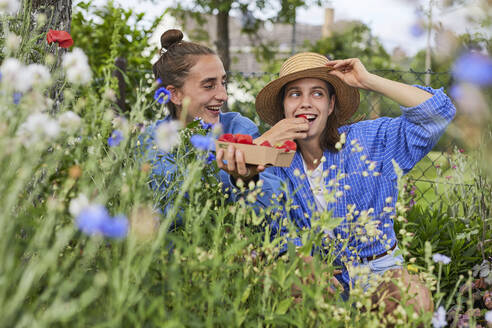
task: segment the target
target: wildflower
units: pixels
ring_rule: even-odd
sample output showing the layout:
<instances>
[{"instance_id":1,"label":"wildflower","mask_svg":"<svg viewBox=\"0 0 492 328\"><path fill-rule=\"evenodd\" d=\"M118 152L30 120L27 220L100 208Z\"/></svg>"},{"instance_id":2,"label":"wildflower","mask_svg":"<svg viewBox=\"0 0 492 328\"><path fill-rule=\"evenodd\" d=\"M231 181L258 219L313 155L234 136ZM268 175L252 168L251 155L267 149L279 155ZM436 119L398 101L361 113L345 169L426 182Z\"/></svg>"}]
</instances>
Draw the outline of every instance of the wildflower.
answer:
<instances>
[{"instance_id":1,"label":"wildflower","mask_svg":"<svg viewBox=\"0 0 492 328\"><path fill-rule=\"evenodd\" d=\"M30 76L31 81L33 85L37 85L42 86L49 84L51 78L49 70L46 66L39 64L31 64L26 67L27 72L25 73Z\"/></svg>"},{"instance_id":2,"label":"wildflower","mask_svg":"<svg viewBox=\"0 0 492 328\"><path fill-rule=\"evenodd\" d=\"M433 327L438 328L444 327L447 325L446 318L446 312L444 308L445 307L440 306L436 312L433 315L432 321Z\"/></svg>"},{"instance_id":3,"label":"wildflower","mask_svg":"<svg viewBox=\"0 0 492 328\"><path fill-rule=\"evenodd\" d=\"M12 89L22 93L27 91L31 88L32 84L32 80L30 74L24 65L18 60L14 58L6 58L0 67L0 71L2 78L2 82Z\"/></svg>"},{"instance_id":4,"label":"wildflower","mask_svg":"<svg viewBox=\"0 0 492 328\"><path fill-rule=\"evenodd\" d=\"M212 149L214 142L213 138L209 137L210 136L197 135L193 135L190 139L190 141L194 147L200 150L205 151Z\"/></svg>"},{"instance_id":5,"label":"wildflower","mask_svg":"<svg viewBox=\"0 0 492 328\"><path fill-rule=\"evenodd\" d=\"M211 123L207 123L202 119L200 119L200 124L201 128L207 130L211 129L214 125Z\"/></svg>"},{"instance_id":6,"label":"wildflower","mask_svg":"<svg viewBox=\"0 0 492 328\"><path fill-rule=\"evenodd\" d=\"M163 151L169 151L179 144L180 140L179 133L180 126L181 126L179 121L171 120L160 123L157 127L155 131L155 136L156 143L159 149Z\"/></svg>"},{"instance_id":7,"label":"wildflower","mask_svg":"<svg viewBox=\"0 0 492 328\"><path fill-rule=\"evenodd\" d=\"M17 0L0 0L0 13L5 13L12 14L16 13L19 10L20 6L20 2Z\"/></svg>"},{"instance_id":8,"label":"wildflower","mask_svg":"<svg viewBox=\"0 0 492 328\"><path fill-rule=\"evenodd\" d=\"M84 194L79 194L78 197L71 200L69 206L69 211L72 216L77 217L83 209L89 206L89 201L86 195Z\"/></svg>"},{"instance_id":9,"label":"wildflower","mask_svg":"<svg viewBox=\"0 0 492 328\"><path fill-rule=\"evenodd\" d=\"M410 27L410 31L411 35L417 38L423 35L425 31L423 27L423 23L420 19L419 21L415 23Z\"/></svg>"},{"instance_id":10,"label":"wildflower","mask_svg":"<svg viewBox=\"0 0 492 328\"><path fill-rule=\"evenodd\" d=\"M453 77L457 80L464 82L469 82L476 85L481 86L487 86L492 85L492 59L487 56L477 52L469 52L462 55L455 61L454 66L452 71Z\"/></svg>"},{"instance_id":11,"label":"wildflower","mask_svg":"<svg viewBox=\"0 0 492 328\"><path fill-rule=\"evenodd\" d=\"M452 260L448 257L444 255L437 253L435 254L433 254L433 261L436 263L449 264L451 261Z\"/></svg>"},{"instance_id":12,"label":"wildflower","mask_svg":"<svg viewBox=\"0 0 492 328\"><path fill-rule=\"evenodd\" d=\"M458 166L454 165L453 164L452 169L456 169L457 167Z\"/></svg>"},{"instance_id":13,"label":"wildflower","mask_svg":"<svg viewBox=\"0 0 492 328\"><path fill-rule=\"evenodd\" d=\"M79 178L82 174L82 169L77 165L73 165L73 166L69 168L69 176L73 179L75 180Z\"/></svg>"},{"instance_id":14,"label":"wildflower","mask_svg":"<svg viewBox=\"0 0 492 328\"><path fill-rule=\"evenodd\" d=\"M63 113L58 117L58 122L62 130L66 132L73 132L77 130L80 127L81 123L81 119L78 115L71 111L67 111Z\"/></svg>"},{"instance_id":15,"label":"wildflower","mask_svg":"<svg viewBox=\"0 0 492 328\"><path fill-rule=\"evenodd\" d=\"M17 105L20 103L22 97L22 93L18 92L15 92L13 95L13 102L16 106Z\"/></svg>"},{"instance_id":16,"label":"wildflower","mask_svg":"<svg viewBox=\"0 0 492 328\"><path fill-rule=\"evenodd\" d=\"M168 90L164 87L160 87L155 91L154 98L160 105L165 104L170 101L171 95L171 94L169 90Z\"/></svg>"},{"instance_id":17,"label":"wildflower","mask_svg":"<svg viewBox=\"0 0 492 328\"><path fill-rule=\"evenodd\" d=\"M22 40L20 36L16 35L15 33L9 32L5 40L5 45L8 50L12 52L14 52L19 48L19 44L20 46Z\"/></svg>"},{"instance_id":18,"label":"wildflower","mask_svg":"<svg viewBox=\"0 0 492 328\"><path fill-rule=\"evenodd\" d=\"M210 164L216 160L216 157L214 153L210 152L211 153L208 153L206 160L205 160L207 164Z\"/></svg>"},{"instance_id":19,"label":"wildflower","mask_svg":"<svg viewBox=\"0 0 492 328\"><path fill-rule=\"evenodd\" d=\"M119 238L126 236L128 229L128 221L125 216L120 216L112 218L104 206L98 204L94 204L86 207L79 213L76 219L76 223L79 229L86 234L89 235L101 234L108 237Z\"/></svg>"},{"instance_id":20,"label":"wildflower","mask_svg":"<svg viewBox=\"0 0 492 328\"><path fill-rule=\"evenodd\" d=\"M460 154L461 153L464 153L466 151L463 149L459 149Z\"/></svg>"},{"instance_id":21,"label":"wildflower","mask_svg":"<svg viewBox=\"0 0 492 328\"><path fill-rule=\"evenodd\" d=\"M101 233L105 236L113 238L122 238L126 236L128 231L128 219L124 216L120 215L103 221L100 227Z\"/></svg>"},{"instance_id":22,"label":"wildflower","mask_svg":"<svg viewBox=\"0 0 492 328\"><path fill-rule=\"evenodd\" d=\"M63 57L62 62L62 66L66 72L67 80L72 83L81 85L89 83L92 79L92 75L86 54L82 50L78 48L74 48L71 53L66 53Z\"/></svg>"},{"instance_id":23,"label":"wildflower","mask_svg":"<svg viewBox=\"0 0 492 328\"><path fill-rule=\"evenodd\" d=\"M50 116L46 114L40 113L36 113L29 116L25 122L20 125L16 135L20 138L22 143L27 146L40 141L48 141L53 139L57 137L59 133L60 129L58 122L50 118Z\"/></svg>"},{"instance_id":24,"label":"wildflower","mask_svg":"<svg viewBox=\"0 0 492 328\"><path fill-rule=\"evenodd\" d=\"M107 140L109 146L111 147L118 146L121 142L123 139L123 134L122 132L118 130L114 130L111 135Z\"/></svg>"},{"instance_id":25,"label":"wildflower","mask_svg":"<svg viewBox=\"0 0 492 328\"><path fill-rule=\"evenodd\" d=\"M451 176L446 176L445 178L448 180L449 180L453 177Z\"/></svg>"},{"instance_id":26,"label":"wildflower","mask_svg":"<svg viewBox=\"0 0 492 328\"><path fill-rule=\"evenodd\" d=\"M47 33L46 37L48 44L54 43L52 42L58 43L59 47L63 48L67 48L71 47L74 43L72 38L70 34L68 32L49 29L48 33Z\"/></svg>"},{"instance_id":27,"label":"wildflower","mask_svg":"<svg viewBox=\"0 0 492 328\"><path fill-rule=\"evenodd\" d=\"M492 311L489 311L485 313L485 320L490 324L488 325L492 324Z\"/></svg>"}]
</instances>

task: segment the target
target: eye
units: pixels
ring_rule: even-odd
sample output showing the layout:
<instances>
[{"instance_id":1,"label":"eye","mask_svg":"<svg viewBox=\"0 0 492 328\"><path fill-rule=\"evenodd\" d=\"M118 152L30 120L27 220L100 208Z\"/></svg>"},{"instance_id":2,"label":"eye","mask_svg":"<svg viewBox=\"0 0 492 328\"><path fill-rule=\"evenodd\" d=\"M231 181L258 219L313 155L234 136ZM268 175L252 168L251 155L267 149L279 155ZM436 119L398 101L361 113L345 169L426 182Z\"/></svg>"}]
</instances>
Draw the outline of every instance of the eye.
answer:
<instances>
[{"instance_id":1,"label":"eye","mask_svg":"<svg viewBox=\"0 0 492 328\"><path fill-rule=\"evenodd\" d=\"M213 89L215 87L213 83L207 83L202 86L206 89Z\"/></svg>"},{"instance_id":2,"label":"eye","mask_svg":"<svg viewBox=\"0 0 492 328\"><path fill-rule=\"evenodd\" d=\"M229 81L225 80L223 82L222 80L222 84L225 88L227 86L228 82Z\"/></svg>"},{"instance_id":3,"label":"eye","mask_svg":"<svg viewBox=\"0 0 492 328\"><path fill-rule=\"evenodd\" d=\"M289 93L289 97L298 97L300 96L300 92L298 91L292 91L290 92Z\"/></svg>"},{"instance_id":4,"label":"eye","mask_svg":"<svg viewBox=\"0 0 492 328\"><path fill-rule=\"evenodd\" d=\"M321 91L314 91L313 94L315 97L321 97L325 94Z\"/></svg>"}]
</instances>

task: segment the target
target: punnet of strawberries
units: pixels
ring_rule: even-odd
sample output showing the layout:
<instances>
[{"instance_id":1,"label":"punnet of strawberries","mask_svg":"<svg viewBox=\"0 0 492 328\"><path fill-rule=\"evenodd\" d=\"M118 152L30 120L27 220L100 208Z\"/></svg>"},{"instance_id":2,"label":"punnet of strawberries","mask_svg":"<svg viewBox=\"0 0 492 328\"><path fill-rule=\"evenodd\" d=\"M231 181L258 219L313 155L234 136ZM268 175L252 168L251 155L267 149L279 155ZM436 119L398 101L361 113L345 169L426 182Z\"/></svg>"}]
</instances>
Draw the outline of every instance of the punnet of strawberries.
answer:
<instances>
[{"instance_id":1,"label":"punnet of strawberries","mask_svg":"<svg viewBox=\"0 0 492 328\"><path fill-rule=\"evenodd\" d=\"M218 141L234 143L247 144L254 145L252 136L244 134L234 134L226 133L221 135L218 139ZM297 147L296 143L291 140L287 140L282 144L276 145L275 148L280 149L284 149L285 152L292 151L296 151ZM260 146L270 147L274 147L267 141L265 141L260 144Z\"/></svg>"}]
</instances>

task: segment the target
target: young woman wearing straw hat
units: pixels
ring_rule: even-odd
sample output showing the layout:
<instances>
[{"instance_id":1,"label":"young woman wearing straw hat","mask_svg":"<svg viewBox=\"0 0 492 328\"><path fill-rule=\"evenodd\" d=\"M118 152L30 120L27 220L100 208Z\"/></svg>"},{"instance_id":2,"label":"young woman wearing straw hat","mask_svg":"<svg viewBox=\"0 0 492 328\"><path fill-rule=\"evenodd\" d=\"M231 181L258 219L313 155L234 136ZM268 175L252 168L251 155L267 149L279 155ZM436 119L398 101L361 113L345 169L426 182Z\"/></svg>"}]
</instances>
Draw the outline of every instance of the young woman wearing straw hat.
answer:
<instances>
[{"instance_id":1,"label":"young woman wearing straw hat","mask_svg":"<svg viewBox=\"0 0 492 328\"><path fill-rule=\"evenodd\" d=\"M256 97L256 109L261 119L273 127L256 141L268 140L272 145L283 139L286 131L299 133L297 140L298 148L290 168L273 167L269 169L287 184L294 206L289 209L289 216L297 229L310 228L321 212L332 211L332 216L344 220L336 228L325 233L333 240L345 240L348 244L339 259L348 267L368 267L373 274L381 275L389 269L402 269L403 257L398 253L397 239L393 226L393 220L398 193L397 176L393 162L405 173L411 170L434 146L455 114L455 108L443 91L425 87L410 86L383 78L368 72L359 59L331 60L317 53L299 53L287 59L281 67L279 78L268 83ZM350 124L349 119L356 113L359 103L359 88L379 93L400 104L403 114L399 117L362 121ZM347 288L351 280L346 269L338 278ZM301 246L301 240L297 238L290 241Z\"/></svg>"}]
</instances>

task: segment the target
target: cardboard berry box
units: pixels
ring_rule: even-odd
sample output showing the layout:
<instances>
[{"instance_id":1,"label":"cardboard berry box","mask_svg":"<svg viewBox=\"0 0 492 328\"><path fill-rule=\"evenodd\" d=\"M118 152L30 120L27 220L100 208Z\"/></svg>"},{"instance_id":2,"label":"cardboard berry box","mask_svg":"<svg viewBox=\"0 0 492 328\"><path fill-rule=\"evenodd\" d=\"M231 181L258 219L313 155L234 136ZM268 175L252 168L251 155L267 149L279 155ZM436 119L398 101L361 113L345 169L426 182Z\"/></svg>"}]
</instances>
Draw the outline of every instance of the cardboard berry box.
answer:
<instances>
[{"instance_id":1,"label":"cardboard berry box","mask_svg":"<svg viewBox=\"0 0 492 328\"><path fill-rule=\"evenodd\" d=\"M215 141L216 150L221 149L227 150L228 147L231 143L236 149L240 149L244 154L246 163L256 165L272 166L289 167L295 154L295 150L291 148L289 149L285 148L275 148L268 145L258 145L250 143L243 143L231 141L224 141L220 139Z\"/></svg>"}]
</instances>

